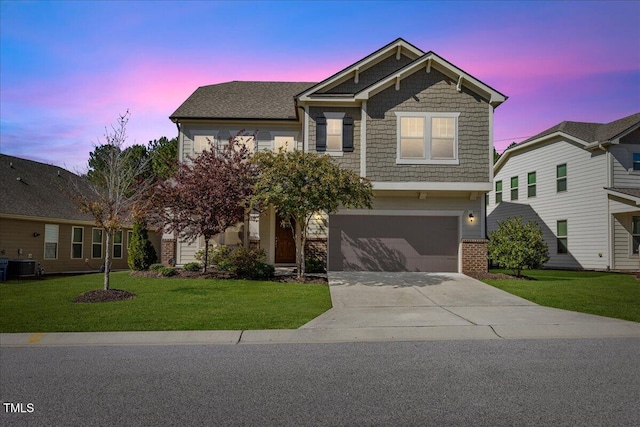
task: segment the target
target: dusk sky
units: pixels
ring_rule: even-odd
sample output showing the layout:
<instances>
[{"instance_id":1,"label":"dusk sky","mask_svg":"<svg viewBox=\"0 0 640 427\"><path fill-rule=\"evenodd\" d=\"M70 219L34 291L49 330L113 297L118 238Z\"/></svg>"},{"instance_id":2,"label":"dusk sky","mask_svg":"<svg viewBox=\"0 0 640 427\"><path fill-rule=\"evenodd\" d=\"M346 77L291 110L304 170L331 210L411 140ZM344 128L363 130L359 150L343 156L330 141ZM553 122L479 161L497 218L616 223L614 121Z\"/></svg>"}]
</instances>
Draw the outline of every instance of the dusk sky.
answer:
<instances>
[{"instance_id":1,"label":"dusk sky","mask_svg":"<svg viewBox=\"0 0 640 427\"><path fill-rule=\"evenodd\" d=\"M83 172L92 148L104 140L105 126L115 123L118 116L129 108L128 145L177 135L176 126L167 118L199 86L235 80L291 81L320 81L399 37L425 51L433 51L510 98L495 111L494 144L499 151L564 120L608 122L640 111L640 1L606 2L327 2L67 1L37 2L0 0L0 153L23 157Z\"/></svg>"}]
</instances>

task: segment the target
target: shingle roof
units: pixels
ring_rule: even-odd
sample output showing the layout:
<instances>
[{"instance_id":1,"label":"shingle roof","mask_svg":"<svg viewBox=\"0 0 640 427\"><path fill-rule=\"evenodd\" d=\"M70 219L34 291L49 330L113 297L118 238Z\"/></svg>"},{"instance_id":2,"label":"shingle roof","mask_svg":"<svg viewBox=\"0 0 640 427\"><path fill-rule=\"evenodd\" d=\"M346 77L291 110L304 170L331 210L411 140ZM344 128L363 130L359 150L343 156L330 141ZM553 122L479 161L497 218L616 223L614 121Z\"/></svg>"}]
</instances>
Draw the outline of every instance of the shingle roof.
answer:
<instances>
[{"instance_id":1,"label":"shingle roof","mask_svg":"<svg viewBox=\"0 0 640 427\"><path fill-rule=\"evenodd\" d=\"M65 189L71 192L71 182L81 178L62 168L16 157L0 154L0 181L2 185L0 191L0 214L87 221L93 221L93 216L78 211Z\"/></svg>"},{"instance_id":2,"label":"shingle roof","mask_svg":"<svg viewBox=\"0 0 640 427\"><path fill-rule=\"evenodd\" d=\"M619 193L637 198L640 198L640 188L627 188L611 187L606 189L613 191L614 191Z\"/></svg>"},{"instance_id":3,"label":"shingle roof","mask_svg":"<svg viewBox=\"0 0 640 427\"><path fill-rule=\"evenodd\" d=\"M523 144L557 132L562 132L588 142L605 142L615 137L640 122L640 112L618 120L603 124L599 123L564 121L540 133L521 142Z\"/></svg>"},{"instance_id":4,"label":"shingle roof","mask_svg":"<svg viewBox=\"0 0 640 427\"><path fill-rule=\"evenodd\" d=\"M268 82L246 81L234 81L225 83L199 87L170 117L172 120L179 119L257 119L296 120L298 116L295 108L294 96L314 85L314 82Z\"/></svg>"}]
</instances>

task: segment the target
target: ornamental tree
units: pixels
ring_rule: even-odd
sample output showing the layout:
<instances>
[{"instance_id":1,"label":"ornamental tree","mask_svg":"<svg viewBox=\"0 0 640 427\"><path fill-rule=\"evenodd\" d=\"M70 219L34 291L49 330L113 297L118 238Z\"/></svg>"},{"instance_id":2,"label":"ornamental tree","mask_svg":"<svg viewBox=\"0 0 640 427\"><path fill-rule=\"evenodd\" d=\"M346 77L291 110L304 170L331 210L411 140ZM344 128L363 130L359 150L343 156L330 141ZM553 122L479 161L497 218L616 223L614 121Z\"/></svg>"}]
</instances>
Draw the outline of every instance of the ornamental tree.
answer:
<instances>
[{"instance_id":1,"label":"ornamental tree","mask_svg":"<svg viewBox=\"0 0 640 427\"><path fill-rule=\"evenodd\" d=\"M149 219L167 232L175 232L180 238L192 243L202 235L205 242L205 259L203 263L203 272L207 267L210 240L216 235L237 224L245 219L256 176L257 166L249 161L251 154L245 145L240 140L241 132L223 144L214 144L209 140L210 148L194 158L181 163L172 178L160 182L156 187L150 199L152 208Z\"/></svg>"},{"instance_id":2,"label":"ornamental tree","mask_svg":"<svg viewBox=\"0 0 640 427\"><path fill-rule=\"evenodd\" d=\"M293 230L296 248L297 278L303 278L305 273L305 247L309 223L314 213L323 212L329 214L336 213L340 207L349 208L371 208L372 188L370 181L349 170L341 168L328 156L296 150L289 152L281 150L277 153L266 151L256 154L253 161L259 166L260 174L255 186L255 193L252 199L253 206L264 207L272 205L282 218L294 224Z\"/></svg>"},{"instance_id":3,"label":"ornamental tree","mask_svg":"<svg viewBox=\"0 0 640 427\"><path fill-rule=\"evenodd\" d=\"M549 260L548 246L544 241L542 231L538 223L531 221L523 224L522 217L514 217L498 222L498 228L489 234L488 253L488 257L503 268L512 270L517 277L520 277L523 269L534 269L540 267Z\"/></svg>"}]
</instances>

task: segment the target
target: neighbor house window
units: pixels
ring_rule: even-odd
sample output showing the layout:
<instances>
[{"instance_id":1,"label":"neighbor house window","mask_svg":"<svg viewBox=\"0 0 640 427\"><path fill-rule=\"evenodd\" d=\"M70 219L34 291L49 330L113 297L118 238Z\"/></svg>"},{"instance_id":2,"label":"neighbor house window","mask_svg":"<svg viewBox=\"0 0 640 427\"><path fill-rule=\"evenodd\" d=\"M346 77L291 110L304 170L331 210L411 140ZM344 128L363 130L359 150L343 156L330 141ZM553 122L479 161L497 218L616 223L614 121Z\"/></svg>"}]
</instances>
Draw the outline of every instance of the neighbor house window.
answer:
<instances>
[{"instance_id":1,"label":"neighbor house window","mask_svg":"<svg viewBox=\"0 0 640 427\"><path fill-rule=\"evenodd\" d=\"M568 236L567 238L568 233L567 220L558 220L557 223L557 254L568 254Z\"/></svg>"},{"instance_id":2,"label":"neighbor house window","mask_svg":"<svg viewBox=\"0 0 640 427\"><path fill-rule=\"evenodd\" d=\"M536 172L529 172L527 178L528 184L527 193L528 197L535 197L536 195Z\"/></svg>"},{"instance_id":3,"label":"neighbor house window","mask_svg":"<svg viewBox=\"0 0 640 427\"><path fill-rule=\"evenodd\" d=\"M326 144L327 142L326 149L328 151L342 151L343 127L343 119L327 118L326 121L326 138L327 136Z\"/></svg>"},{"instance_id":4,"label":"neighbor house window","mask_svg":"<svg viewBox=\"0 0 640 427\"><path fill-rule=\"evenodd\" d=\"M640 216L633 216L632 219L632 253L637 254L639 253L638 249L640 244Z\"/></svg>"},{"instance_id":5,"label":"neighbor house window","mask_svg":"<svg viewBox=\"0 0 640 427\"><path fill-rule=\"evenodd\" d=\"M44 251L44 259L57 259L58 251L58 241L59 225L47 224L45 226Z\"/></svg>"},{"instance_id":6,"label":"neighbor house window","mask_svg":"<svg viewBox=\"0 0 640 427\"><path fill-rule=\"evenodd\" d=\"M103 257L102 256L103 229L93 228L92 231L92 258L98 259Z\"/></svg>"},{"instance_id":7,"label":"neighbor house window","mask_svg":"<svg viewBox=\"0 0 640 427\"><path fill-rule=\"evenodd\" d=\"M496 204L501 203L502 201L502 181L496 181L495 186L495 192Z\"/></svg>"},{"instance_id":8,"label":"neighbor house window","mask_svg":"<svg viewBox=\"0 0 640 427\"><path fill-rule=\"evenodd\" d=\"M83 258L83 241L84 227L72 227L72 236L71 259L79 259Z\"/></svg>"},{"instance_id":9,"label":"neighbor house window","mask_svg":"<svg viewBox=\"0 0 640 427\"><path fill-rule=\"evenodd\" d=\"M293 136L274 136L274 151L277 152L281 150L283 151L290 152L295 149L295 140Z\"/></svg>"},{"instance_id":10,"label":"neighbor house window","mask_svg":"<svg viewBox=\"0 0 640 427\"><path fill-rule=\"evenodd\" d=\"M518 199L518 178L517 176L511 178L511 200L514 201Z\"/></svg>"},{"instance_id":11,"label":"neighbor house window","mask_svg":"<svg viewBox=\"0 0 640 427\"><path fill-rule=\"evenodd\" d=\"M633 153L633 163L632 167L634 171L640 171L640 153Z\"/></svg>"},{"instance_id":12,"label":"neighbor house window","mask_svg":"<svg viewBox=\"0 0 640 427\"><path fill-rule=\"evenodd\" d=\"M211 146L214 142L214 137L212 136L199 135L195 135L193 139L194 147L193 152L194 150L194 156L196 156L207 150L211 149Z\"/></svg>"},{"instance_id":13,"label":"neighbor house window","mask_svg":"<svg viewBox=\"0 0 640 427\"><path fill-rule=\"evenodd\" d=\"M256 152L256 143L255 136L251 135L243 135L235 137L235 142L234 149L239 150L241 146L245 146L250 153Z\"/></svg>"},{"instance_id":14,"label":"neighbor house window","mask_svg":"<svg viewBox=\"0 0 640 427\"><path fill-rule=\"evenodd\" d=\"M557 165L557 192L560 192L567 191L567 164Z\"/></svg>"},{"instance_id":15,"label":"neighbor house window","mask_svg":"<svg viewBox=\"0 0 640 427\"><path fill-rule=\"evenodd\" d=\"M118 231L114 231L113 238L113 258L116 259L121 259L123 256L123 231L121 230L116 230Z\"/></svg>"},{"instance_id":16,"label":"neighbor house window","mask_svg":"<svg viewBox=\"0 0 640 427\"><path fill-rule=\"evenodd\" d=\"M397 136L398 140L397 163L403 164L420 163L433 163L458 164L457 147L457 124L459 113L413 113L397 112Z\"/></svg>"}]
</instances>

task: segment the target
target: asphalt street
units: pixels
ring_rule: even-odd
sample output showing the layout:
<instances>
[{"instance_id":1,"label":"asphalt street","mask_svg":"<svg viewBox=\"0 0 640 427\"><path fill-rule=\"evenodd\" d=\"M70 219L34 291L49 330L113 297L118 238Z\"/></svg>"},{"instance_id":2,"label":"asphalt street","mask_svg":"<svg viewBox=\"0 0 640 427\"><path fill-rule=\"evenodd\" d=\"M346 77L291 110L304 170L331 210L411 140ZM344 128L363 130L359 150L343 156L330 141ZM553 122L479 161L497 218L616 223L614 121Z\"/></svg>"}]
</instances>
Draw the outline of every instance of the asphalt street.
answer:
<instances>
[{"instance_id":1,"label":"asphalt street","mask_svg":"<svg viewBox=\"0 0 640 427\"><path fill-rule=\"evenodd\" d=\"M0 348L0 396L2 403L0 425L54 425L58 426L141 425L351 426L355 425L490 426L639 426L640 415L640 338L607 339L493 340L312 344L235 345L167 345L161 346Z\"/></svg>"}]
</instances>

